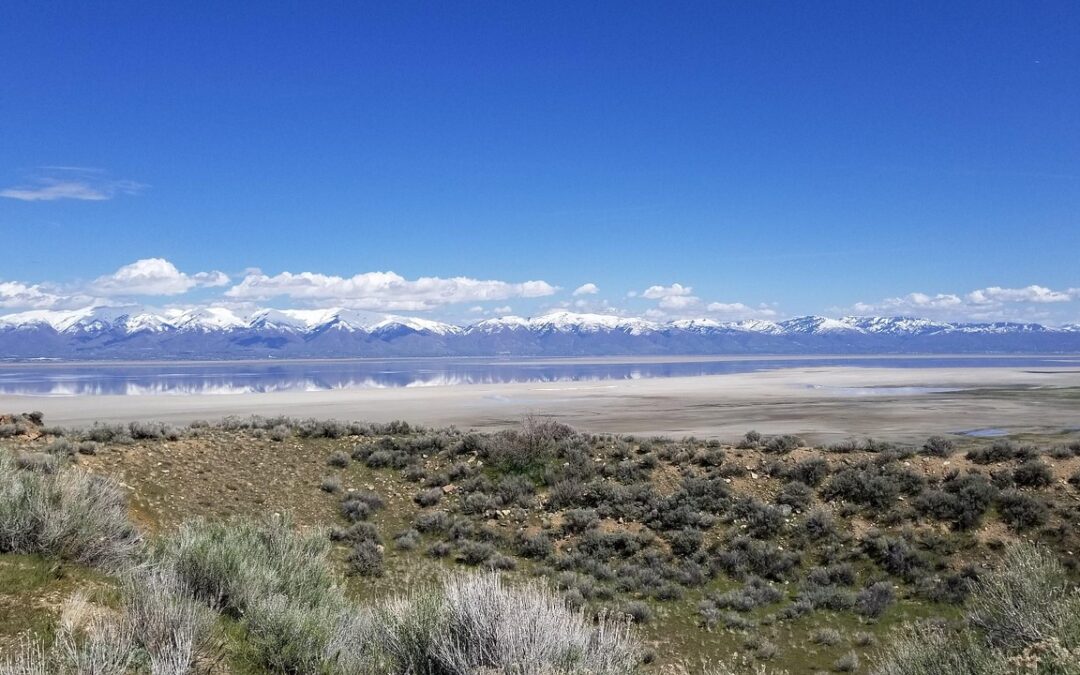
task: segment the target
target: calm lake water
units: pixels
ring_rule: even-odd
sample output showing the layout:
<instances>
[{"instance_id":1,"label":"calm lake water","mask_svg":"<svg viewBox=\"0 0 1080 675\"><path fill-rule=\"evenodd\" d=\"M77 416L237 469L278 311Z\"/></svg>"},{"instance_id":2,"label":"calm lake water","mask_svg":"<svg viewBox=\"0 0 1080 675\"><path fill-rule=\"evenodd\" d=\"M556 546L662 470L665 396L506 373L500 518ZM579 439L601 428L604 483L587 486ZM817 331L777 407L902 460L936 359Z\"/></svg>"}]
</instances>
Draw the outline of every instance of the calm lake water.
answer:
<instances>
[{"instance_id":1,"label":"calm lake water","mask_svg":"<svg viewBox=\"0 0 1080 675\"><path fill-rule=\"evenodd\" d=\"M35 396L152 395L200 395L375 388L446 386L465 384L587 382L613 380L714 375L800 367L837 366L908 368L1056 367L1080 365L1078 357L1048 356L1044 357L841 358L723 358L660 362L630 359L601 361L582 359L545 360L447 359L192 363L0 365L0 394Z\"/></svg>"}]
</instances>

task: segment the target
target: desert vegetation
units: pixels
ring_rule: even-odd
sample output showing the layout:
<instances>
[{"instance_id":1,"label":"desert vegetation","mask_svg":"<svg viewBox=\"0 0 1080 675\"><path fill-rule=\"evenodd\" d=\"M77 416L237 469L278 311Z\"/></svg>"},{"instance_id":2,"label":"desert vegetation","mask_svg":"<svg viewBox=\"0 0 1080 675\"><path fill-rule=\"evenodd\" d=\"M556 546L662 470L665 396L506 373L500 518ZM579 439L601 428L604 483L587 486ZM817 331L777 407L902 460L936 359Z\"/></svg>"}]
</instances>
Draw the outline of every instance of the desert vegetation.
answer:
<instances>
[{"instance_id":1,"label":"desert vegetation","mask_svg":"<svg viewBox=\"0 0 1080 675\"><path fill-rule=\"evenodd\" d=\"M279 418L230 419L180 428L162 424L98 425L82 430L49 429L33 414L11 417L0 448L0 580L18 580L1 594L0 673L426 673L827 672L932 673L943 662L964 673L1074 673L1080 642L1076 585L1079 510L1074 477L1080 469L1080 444L1073 438L986 440L935 437L913 447L865 439L812 448L795 436L748 435L733 442L586 435L548 418L532 417L501 433Z\"/></svg>"}]
</instances>

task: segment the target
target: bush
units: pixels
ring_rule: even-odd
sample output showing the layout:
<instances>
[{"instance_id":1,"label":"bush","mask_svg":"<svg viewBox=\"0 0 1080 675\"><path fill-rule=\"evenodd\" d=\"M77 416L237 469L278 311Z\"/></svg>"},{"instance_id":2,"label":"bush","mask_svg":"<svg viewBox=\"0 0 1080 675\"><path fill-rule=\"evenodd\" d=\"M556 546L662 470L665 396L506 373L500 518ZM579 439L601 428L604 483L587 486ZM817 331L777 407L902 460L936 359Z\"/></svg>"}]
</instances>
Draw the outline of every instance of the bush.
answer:
<instances>
[{"instance_id":1,"label":"bush","mask_svg":"<svg viewBox=\"0 0 1080 675\"><path fill-rule=\"evenodd\" d=\"M976 464L987 464L998 463L1010 460L1018 456L1019 450L1012 442L1005 440L997 440L987 447L974 448L966 453L966 458Z\"/></svg>"},{"instance_id":2,"label":"bush","mask_svg":"<svg viewBox=\"0 0 1080 675\"><path fill-rule=\"evenodd\" d=\"M815 631L811 636L811 641L816 644L827 646L834 646L840 644L843 639L841 634L838 630L829 628L823 628Z\"/></svg>"},{"instance_id":3,"label":"bush","mask_svg":"<svg viewBox=\"0 0 1080 675\"><path fill-rule=\"evenodd\" d=\"M344 468L348 466L350 462L350 458L349 455L341 451L336 451L328 457L327 464L330 466L338 468Z\"/></svg>"},{"instance_id":4,"label":"bush","mask_svg":"<svg viewBox=\"0 0 1080 675\"><path fill-rule=\"evenodd\" d=\"M922 477L894 463L886 463L882 465L868 464L846 468L834 474L821 491L823 497L827 499L843 499L879 510L885 510L892 506L901 494L917 495L923 487Z\"/></svg>"},{"instance_id":5,"label":"bush","mask_svg":"<svg viewBox=\"0 0 1080 675\"><path fill-rule=\"evenodd\" d=\"M351 662L362 657L355 643L341 644L338 631L356 612L344 599L340 583L328 559L329 539L323 532L295 533L288 518L274 518L263 522L232 521L224 523L189 522L159 545L156 557L164 567L172 570L196 598L235 618L243 625L257 661L268 669L279 672L316 672L319 664L331 663L327 655L335 653L338 663ZM374 543L365 538L358 546Z\"/></svg>"},{"instance_id":6,"label":"bush","mask_svg":"<svg viewBox=\"0 0 1080 675\"><path fill-rule=\"evenodd\" d=\"M520 555L527 558L536 559L543 559L550 555L554 552L554 545L550 538L545 534L541 532L533 535L523 534L518 541L517 550Z\"/></svg>"},{"instance_id":7,"label":"bush","mask_svg":"<svg viewBox=\"0 0 1080 675\"><path fill-rule=\"evenodd\" d=\"M712 602L719 609L731 609L742 612L746 612L760 606L771 604L780 600L783 593L761 578L755 577L750 577L742 588L708 596L708 600Z\"/></svg>"},{"instance_id":8,"label":"bush","mask_svg":"<svg viewBox=\"0 0 1080 675\"><path fill-rule=\"evenodd\" d=\"M830 468L828 462L823 458L818 457L801 461L789 469L785 475L789 480L801 482L812 487L818 487L830 473Z\"/></svg>"},{"instance_id":9,"label":"bush","mask_svg":"<svg viewBox=\"0 0 1080 675\"><path fill-rule=\"evenodd\" d=\"M996 570L979 580L969 602L968 618L971 624L981 630L992 646L1011 651L1018 651L1027 646L1063 637L1061 632L1072 625L1080 605L1080 598L1069 583L1064 571L1050 550L1026 544L1015 544L1008 548Z\"/></svg>"},{"instance_id":10,"label":"bush","mask_svg":"<svg viewBox=\"0 0 1080 675\"><path fill-rule=\"evenodd\" d=\"M441 500L444 494L442 488L436 487L420 492L414 496L414 500L420 507L430 507L438 504Z\"/></svg>"},{"instance_id":11,"label":"bush","mask_svg":"<svg viewBox=\"0 0 1080 675\"><path fill-rule=\"evenodd\" d=\"M872 618L879 618L895 601L895 595L892 585L887 582L877 582L857 593L855 609L859 614Z\"/></svg>"},{"instance_id":12,"label":"bush","mask_svg":"<svg viewBox=\"0 0 1080 675\"><path fill-rule=\"evenodd\" d=\"M423 533L444 531L450 526L450 518L448 513L444 511L434 511L419 514L414 523L416 529Z\"/></svg>"},{"instance_id":13,"label":"bush","mask_svg":"<svg viewBox=\"0 0 1080 675\"><path fill-rule=\"evenodd\" d=\"M594 509L572 509L565 512L563 516L562 528L566 533L575 534L590 530L598 526L599 522L599 517Z\"/></svg>"},{"instance_id":14,"label":"bush","mask_svg":"<svg viewBox=\"0 0 1080 675\"><path fill-rule=\"evenodd\" d=\"M883 675L930 675L938 673L961 673L975 675L996 675L1023 671L1048 675L1074 673L1077 661L1075 647L1080 629L1076 618L1080 608L1080 594L1069 583L1061 566L1048 550L1028 544L1021 543L1009 546L995 571L977 581L971 595L965 625L956 630L941 624L915 624L904 629L897 638L889 642L879 658L879 672Z\"/></svg>"},{"instance_id":15,"label":"bush","mask_svg":"<svg viewBox=\"0 0 1080 675\"><path fill-rule=\"evenodd\" d=\"M557 443L574 436L576 432L570 427L553 419L530 415L524 418L519 429L498 434L482 447L481 455L488 463L502 471L510 473L521 473L540 467L548 461L554 453Z\"/></svg>"},{"instance_id":16,"label":"bush","mask_svg":"<svg viewBox=\"0 0 1080 675\"><path fill-rule=\"evenodd\" d=\"M992 656L978 639L966 632L959 632L940 623L917 623L904 626L897 630L878 656L877 675L939 675L943 674L982 675L1005 674L1004 664L995 664Z\"/></svg>"},{"instance_id":17,"label":"bush","mask_svg":"<svg viewBox=\"0 0 1080 675\"><path fill-rule=\"evenodd\" d=\"M886 572L912 582L916 580L920 572L927 567L927 563L923 556L917 551L904 539L896 538L871 532L862 542L862 548L865 553Z\"/></svg>"},{"instance_id":18,"label":"bush","mask_svg":"<svg viewBox=\"0 0 1080 675\"><path fill-rule=\"evenodd\" d=\"M398 534L394 539L395 546L402 550L413 550L419 546L421 539L421 534L415 529L410 528Z\"/></svg>"},{"instance_id":19,"label":"bush","mask_svg":"<svg viewBox=\"0 0 1080 675\"><path fill-rule=\"evenodd\" d=\"M860 661L856 652L849 652L836 660L833 665L833 669L837 672L854 672L859 669Z\"/></svg>"},{"instance_id":20,"label":"bush","mask_svg":"<svg viewBox=\"0 0 1080 675\"><path fill-rule=\"evenodd\" d=\"M783 485L775 500L778 504L787 505L796 510L804 511L809 507L813 500L814 493L811 487L799 481L792 481Z\"/></svg>"},{"instance_id":21,"label":"bush","mask_svg":"<svg viewBox=\"0 0 1080 675\"><path fill-rule=\"evenodd\" d=\"M752 430L747 432L744 436L738 443L736 447L740 449L755 449L760 446L762 439L762 434L756 431Z\"/></svg>"},{"instance_id":22,"label":"bush","mask_svg":"<svg viewBox=\"0 0 1080 675\"><path fill-rule=\"evenodd\" d=\"M367 490L358 490L348 493L343 499L341 508L344 516L351 521L365 520L375 511L384 507L384 501L377 493Z\"/></svg>"},{"instance_id":23,"label":"bush","mask_svg":"<svg viewBox=\"0 0 1080 675\"><path fill-rule=\"evenodd\" d=\"M945 458L950 456L954 450L954 443L950 439L940 436L934 436L927 439L921 447L919 453L925 455Z\"/></svg>"},{"instance_id":24,"label":"bush","mask_svg":"<svg viewBox=\"0 0 1080 675\"><path fill-rule=\"evenodd\" d=\"M461 543L459 549L458 560L465 564L474 566L483 563L496 554L496 549L489 543L466 540Z\"/></svg>"},{"instance_id":25,"label":"bush","mask_svg":"<svg viewBox=\"0 0 1080 675\"><path fill-rule=\"evenodd\" d=\"M803 445L802 439L797 436L788 434L770 437L762 446L762 451L768 453L781 454L785 454L789 453Z\"/></svg>"},{"instance_id":26,"label":"bush","mask_svg":"<svg viewBox=\"0 0 1080 675\"><path fill-rule=\"evenodd\" d=\"M353 572L363 577L377 577L383 575L383 554L382 547L377 543L369 539L356 542L349 556L348 561Z\"/></svg>"},{"instance_id":27,"label":"bush","mask_svg":"<svg viewBox=\"0 0 1080 675\"><path fill-rule=\"evenodd\" d=\"M386 603L375 620L379 642L393 662L392 672L477 673L481 672L619 675L634 671L642 660L643 650L631 632L628 623L602 614L595 620L580 611L571 610L561 598L542 586L532 585L515 588L507 587L496 573L452 578L443 589L425 588L407 599Z\"/></svg>"},{"instance_id":28,"label":"bush","mask_svg":"<svg viewBox=\"0 0 1080 675\"><path fill-rule=\"evenodd\" d=\"M197 660L210 656L214 617L208 608L195 600L190 590L170 568L150 567L137 570L124 580L122 610L124 617L130 620L136 641L148 653L151 673L176 673L193 671Z\"/></svg>"},{"instance_id":29,"label":"bush","mask_svg":"<svg viewBox=\"0 0 1080 675\"><path fill-rule=\"evenodd\" d=\"M71 468L58 470L54 473L39 473L20 469L6 451L0 451L0 553L7 552L51 555L64 559L111 570L124 568L131 564L140 547L140 537L128 519L125 494L115 481Z\"/></svg>"},{"instance_id":30,"label":"bush","mask_svg":"<svg viewBox=\"0 0 1080 675\"><path fill-rule=\"evenodd\" d=\"M1044 524L1048 516L1048 511L1045 505L1039 500L1015 490L1010 489L1001 492L998 498L998 510L1003 521L1015 530L1019 532Z\"/></svg>"},{"instance_id":31,"label":"bush","mask_svg":"<svg viewBox=\"0 0 1080 675\"><path fill-rule=\"evenodd\" d=\"M799 562L799 554L785 550L773 544L744 537L737 537L729 542L726 549L717 546L711 547L712 558L710 562L715 571L722 571L735 578L744 578L751 574L775 581L782 581L790 577Z\"/></svg>"},{"instance_id":32,"label":"bush","mask_svg":"<svg viewBox=\"0 0 1080 675\"><path fill-rule=\"evenodd\" d=\"M686 557L691 555L699 550L704 539L703 533L699 530L687 528L674 533L671 537L670 542L672 553L677 556L682 557Z\"/></svg>"},{"instance_id":33,"label":"bush","mask_svg":"<svg viewBox=\"0 0 1080 675\"><path fill-rule=\"evenodd\" d=\"M325 492L330 493L336 493L340 491L342 487L340 479L332 476L330 477L325 477L320 484L320 489Z\"/></svg>"},{"instance_id":34,"label":"bush","mask_svg":"<svg viewBox=\"0 0 1080 675\"><path fill-rule=\"evenodd\" d=\"M997 493L996 488L984 477L978 474L968 474L963 476L951 476L944 481L941 489L927 490L917 497L914 504L919 513L952 523L957 530L966 530L978 525L983 515L992 503Z\"/></svg>"},{"instance_id":35,"label":"bush","mask_svg":"<svg viewBox=\"0 0 1080 675\"><path fill-rule=\"evenodd\" d=\"M1033 459L1024 462L1013 471L1013 480L1016 485L1023 487L1045 487L1051 484L1053 480L1053 474L1051 468L1041 460Z\"/></svg>"}]
</instances>

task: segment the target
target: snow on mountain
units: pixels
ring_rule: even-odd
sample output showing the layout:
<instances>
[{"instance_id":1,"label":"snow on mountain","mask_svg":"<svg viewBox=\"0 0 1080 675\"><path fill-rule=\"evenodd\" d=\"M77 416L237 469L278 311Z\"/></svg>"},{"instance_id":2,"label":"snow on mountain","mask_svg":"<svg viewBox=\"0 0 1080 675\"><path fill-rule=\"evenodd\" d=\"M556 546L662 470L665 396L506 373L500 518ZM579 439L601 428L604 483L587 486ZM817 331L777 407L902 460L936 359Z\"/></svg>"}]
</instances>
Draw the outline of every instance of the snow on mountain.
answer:
<instances>
[{"instance_id":1,"label":"snow on mountain","mask_svg":"<svg viewBox=\"0 0 1080 675\"><path fill-rule=\"evenodd\" d=\"M466 327L465 331L469 333L488 333L499 332L505 330L523 330L528 329L530 320L519 316L509 315L496 318L483 320Z\"/></svg>"},{"instance_id":2,"label":"snow on mountain","mask_svg":"<svg viewBox=\"0 0 1080 675\"><path fill-rule=\"evenodd\" d=\"M210 331L235 329L248 326L248 321L230 309L221 307L207 307L191 309L174 309L166 310L164 314L170 324L180 330Z\"/></svg>"},{"instance_id":3,"label":"snow on mountain","mask_svg":"<svg viewBox=\"0 0 1080 675\"><path fill-rule=\"evenodd\" d=\"M566 311L559 311L530 319L527 326L532 329L582 332L612 331L617 330L625 331L631 334L641 334L657 330L660 325L640 318L628 318L611 315L589 314L583 314Z\"/></svg>"},{"instance_id":4,"label":"snow on mountain","mask_svg":"<svg viewBox=\"0 0 1080 675\"><path fill-rule=\"evenodd\" d=\"M661 324L640 318L559 311L536 317L505 316L461 326L425 319L346 309L259 309L243 312L223 306L154 310L136 307L91 307L75 310L36 310L0 316L0 358L153 358L305 356L481 356L497 354L544 355L784 353L903 353L1080 352L1080 324L1054 328L1030 323L948 323L909 317L798 317L780 322L757 320L722 322L706 318L679 320Z\"/></svg>"},{"instance_id":5,"label":"snow on mountain","mask_svg":"<svg viewBox=\"0 0 1080 675\"><path fill-rule=\"evenodd\" d=\"M383 332L389 330L395 330L403 327L418 332L424 332L439 335L451 335L463 333L462 328L454 325L416 317L409 317L393 316L382 320L370 327L371 332Z\"/></svg>"},{"instance_id":6,"label":"snow on mountain","mask_svg":"<svg viewBox=\"0 0 1080 675\"><path fill-rule=\"evenodd\" d=\"M128 313L124 308L93 306L74 310L34 310L0 316L0 326L4 326L18 328L47 325L57 332L82 331L109 328L119 317L126 317Z\"/></svg>"},{"instance_id":7,"label":"snow on mountain","mask_svg":"<svg viewBox=\"0 0 1080 675\"><path fill-rule=\"evenodd\" d=\"M709 319L687 319L683 320L677 320L667 324L671 327L681 330L696 332L709 332L723 328L725 324Z\"/></svg>"}]
</instances>

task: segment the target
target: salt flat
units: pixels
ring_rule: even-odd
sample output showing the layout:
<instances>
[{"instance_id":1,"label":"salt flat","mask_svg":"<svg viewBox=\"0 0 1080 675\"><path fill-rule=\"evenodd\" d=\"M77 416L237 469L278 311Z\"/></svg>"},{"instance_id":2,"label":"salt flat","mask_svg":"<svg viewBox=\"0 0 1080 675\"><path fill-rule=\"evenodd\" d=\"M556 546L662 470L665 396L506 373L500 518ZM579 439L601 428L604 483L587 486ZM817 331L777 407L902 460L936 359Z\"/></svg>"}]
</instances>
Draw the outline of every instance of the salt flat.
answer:
<instances>
[{"instance_id":1,"label":"salt flat","mask_svg":"<svg viewBox=\"0 0 1080 675\"><path fill-rule=\"evenodd\" d=\"M984 427L1002 428L1011 433L1052 433L1080 427L1080 369L1072 367L900 368L835 367L795 367L776 370L708 376L577 382L530 383L220 395L164 396L95 396L49 397L0 396L0 411L42 410L50 424L85 425L98 420L120 421L151 419L179 422L252 414L385 421L398 418L426 425L456 425L463 428L494 429L515 423L526 413L552 414L579 428L595 432L733 438L752 428L767 433L796 432L819 441L858 435L903 439Z\"/></svg>"}]
</instances>

